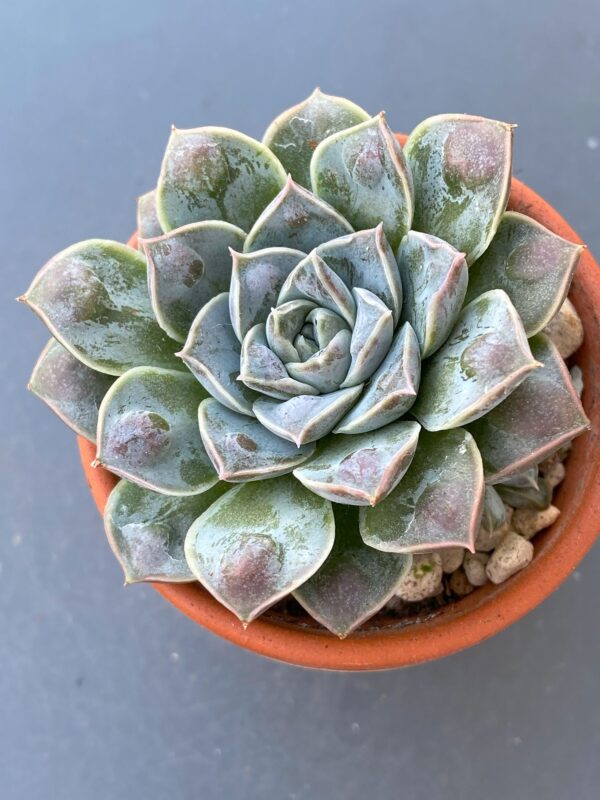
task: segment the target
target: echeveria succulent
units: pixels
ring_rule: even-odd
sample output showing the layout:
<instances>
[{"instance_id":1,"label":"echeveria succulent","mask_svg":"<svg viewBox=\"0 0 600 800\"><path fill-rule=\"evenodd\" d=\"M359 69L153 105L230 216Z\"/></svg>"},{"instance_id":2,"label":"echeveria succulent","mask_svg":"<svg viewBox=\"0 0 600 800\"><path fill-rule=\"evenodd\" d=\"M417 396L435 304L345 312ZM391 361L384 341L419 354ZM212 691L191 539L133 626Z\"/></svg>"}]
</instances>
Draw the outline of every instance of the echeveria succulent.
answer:
<instances>
[{"instance_id":1,"label":"echeveria succulent","mask_svg":"<svg viewBox=\"0 0 600 800\"><path fill-rule=\"evenodd\" d=\"M412 554L458 546L472 550L480 524L498 526L504 521L503 499L515 506L545 504L548 491L536 465L585 429L588 423L562 358L543 332L565 300L581 249L521 214L506 211L511 175L512 125L457 113L433 117L419 124L403 148L382 114L372 117L353 103L317 91L268 126L263 142L217 126L171 132L156 188L138 199L138 248L96 239L74 245L49 260L23 298L48 326L53 336L34 370L30 386L78 433L97 443L96 462L122 477L106 506L106 531L129 581L199 581L246 624L289 593L331 631L343 637L386 604L410 567Z\"/></svg>"}]
</instances>

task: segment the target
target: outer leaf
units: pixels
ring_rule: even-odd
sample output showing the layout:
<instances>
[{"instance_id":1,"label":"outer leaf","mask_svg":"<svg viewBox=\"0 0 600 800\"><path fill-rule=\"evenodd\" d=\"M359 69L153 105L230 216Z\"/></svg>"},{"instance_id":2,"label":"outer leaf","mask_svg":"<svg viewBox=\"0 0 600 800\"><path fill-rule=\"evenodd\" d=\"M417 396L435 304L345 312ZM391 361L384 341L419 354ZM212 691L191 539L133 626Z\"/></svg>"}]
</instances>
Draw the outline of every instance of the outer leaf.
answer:
<instances>
[{"instance_id":1,"label":"outer leaf","mask_svg":"<svg viewBox=\"0 0 600 800\"><path fill-rule=\"evenodd\" d=\"M383 113L354 127L335 134L326 139L316 148L311 164L311 179L313 190L322 198L340 210L356 230L374 227L382 222L387 237L393 248L397 247L401 239L410 228L413 214L413 193L412 178L401 148L385 119Z\"/></svg>"},{"instance_id":2,"label":"outer leaf","mask_svg":"<svg viewBox=\"0 0 600 800\"><path fill-rule=\"evenodd\" d=\"M410 467L398 486L389 496L374 508L362 508L360 512L360 527L361 535L366 544L380 550L396 552L422 552L442 547L459 546L474 551L475 536L480 524L484 494L483 469L479 452L471 435L466 430L458 429L436 433L421 432L418 446Z\"/></svg>"},{"instance_id":3,"label":"outer leaf","mask_svg":"<svg viewBox=\"0 0 600 800\"><path fill-rule=\"evenodd\" d=\"M558 311L567 295L583 247L564 240L533 219L517 212L507 212L503 216L494 239L486 251L473 266L469 275L468 301L491 289L499 288L505 290L518 312L528 336L536 334L548 324Z\"/></svg>"},{"instance_id":4,"label":"outer leaf","mask_svg":"<svg viewBox=\"0 0 600 800\"><path fill-rule=\"evenodd\" d=\"M352 227L344 217L334 208L296 183L289 175L285 185L277 196L264 210L248 234L244 247L244 253L277 246L284 246L308 252L322 242L352 232Z\"/></svg>"},{"instance_id":5,"label":"outer leaf","mask_svg":"<svg viewBox=\"0 0 600 800\"><path fill-rule=\"evenodd\" d=\"M235 411L252 416L252 403L257 395L237 380L240 370L240 357L241 347L232 327L229 315L229 293L222 293L214 298L201 309L191 327L184 347L179 354L185 363L208 392L223 404Z\"/></svg>"},{"instance_id":6,"label":"outer leaf","mask_svg":"<svg viewBox=\"0 0 600 800\"><path fill-rule=\"evenodd\" d=\"M195 576L218 600L247 624L274 603L306 581L324 562L333 544L335 526L331 504L308 491L289 475L273 480L247 483L226 493L198 518L190 528L185 541L186 559Z\"/></svg>"},{"instance_id":7,"label":"outer leaf","mask_svg":"<svg viewBox=\"0 0 600 800\"><path fill-rule=\"evenodd\" d=\"M92 370L77 359L56 340L51 339L42 352L34 368L28 387L33 393L41 399L73 430L90 441L95 442L99 406L102 399L114 381L114 377Z\"/></svg>"},{"instance_id":8,"label":"outer leaf","mask_svg":"<svg viewBox=\"0 0 600 800\"><path fill-rule=\"evenodd\" d=\"M458 427L482 417L503 400L535 369L541 366L532 355L519 317L508 297L502 290L492 290L477 298L464 308L446 343L424 364L419 395L412 411L426 429L433 431Z\"/></svg>"},{"instance_id":9,"label":"outer leaf","mask_svg":"<svg viewBox=\"0 0 600 800\"><path fill-rule=\"evenodd\" d=\"M397 333L385 359L373 376L363 396L335 429L334 433L357 434L378 429L402 417L412 406L417 395L420 379L420 358L418 341L410 325L406 323Z\"/></svg>"},{"instance_id":10,"label":"outer leaf","mask_svg":"<svg viewBox=\"0 0 600 800\"><path fill-rule=\"evenodd\" d=\"M229 296L231 323L238 338L242 341L247 332L255 325L265 321L271 308L276 304L277 298L285 280L291 271L306 254L299 251L281 247L273 247L247 254L232 252L232 267L230 292Z\"/></svg>"},{"instance_id":11,"label":"outer leaf","mask_svg":"<svg viewBox=\"0 0 600 800\"><path fill-rule=\"evenodd\" d=\"M151 490L171 495L191 495L203 492L215 485L217 478L202 444L197 421L197 406L207 395L191 375L152 367L141 367L130 370L115 382L100 405L98 428L98 451L94 466L102 465L115 473Z\"/></svg>"},{"instance_id":12,"label":"outer leaf","mask_svg":"<svg viewBox=\"0 0 600 800\"><path fill-rule=\"evenodd\" d=\"M485 251L495 233L507 203L510 186L512 150L512 125L480 117L457 114L447 114L428 118L415 128L405 145L404 151L414 178L415 192L415 211L413 228L437 236L453 245L458 251L466 253L467 262L471 264Z\"/></svg>"},{"instance_id":13,"label":"outer leaf","mask_svg":"<svg viewBox=\"0 0 600 800\"><path fill-rule=\"evenodd\" d=\"M314 397L303 395L280 403L264 398L258 399L253 406L253 411L261 423L278 436L293 442L298 446L307 443L316 441L330 432L353 404L362 390L362 385Z\"/></svg>"},{"instance_id":14,"label":"outer leaf","mask_svg":"<svg viewBox=\"0 0 600 800\"><path fill-rule=\"evenodd\" d=\"M157 213L163 230L167 231L194 222L205 220L221 220L235 224L244 230L249 230L265 206L274 198L285 182L285 171L272 152L257 141L236 131L218 127L203 127L189 130L173 129L165 152L157 189Z\"/></svg>"},{"instance_id":15,"label":"outer leaf","mask_svg":"<svg viewBox=\"0 0 600 800\"><path fill-rule=\"evenodd\" d=\"M121 480L112 491L107 502L104 514L105 530L112 549L124 571L126 584L144 581L187 582L196 580L185 559L184 542L187 531L194 520L210 506L228 488L227 484L219 483L203 494L186 497L174 497L156 493L125 480Z\"/></svg>"},{"instance_id":16,"label":"outer leaf","mask_svg":"<svg viewBox=\"0 0 600 800\"><path fill-rule=\"evenodd\" d=\"M309 384L323 394L339 389L349 369L351 361L350 349L351 345L351 333L346 330L340 330L326 346L302 362L289 362L285 365L288 372L291 377Z\"/></svg>"},{"instance_id":17,"label":"outer leaf","mask_svg":"<svg viewBox=\"0 0 600 800\"><path fill-rule=\"evenodd\" d=\"M321 568L294 592L294 596L307 612L333 633L344 638L383 607L394 595L411 566L413 556L404 554L384 553L367 546L363 543L358 530L358 509L336 503L333 507L336 527L335 543L329 556Z\"/></svg>"},{"instance_id":18,"label":"outer leaf","mask_svg":"<svg viewBox=\"0 0 600 800\"><path fill-rule=\"evenodd\" d=\"M314 150L321 141L336 132L348 128L368 119L369 115L355 104L343 98L324 94L317 88L306 100L284 112L271 123L263 138L263 143L272 150L279 159L288 173L301 185L310 188L310 163Z\"/></svg>"},{"instance_id":19,"label":"outer leaf","mask_svg":"<svg viewBox=\"0 0 600 800\"><path fill-rule=\"evenodd\" d=\"M357 311L356 320L349 348L352 359L350 366L342 386L343 388L363 382L369 378L379 366L388 352L394 333L394 327L392 311L386 307L382 301L368 290L356 288L352 292L355 300Z\"/></svg>"},{"instance_id":20,"label":"outer leaf","mask_svg":"<svg viewBox=\"0 0 600 800\"><path fill-rule=\"evenodd\" d=\"M505 401L469 427L481 451L486 473L486 481L496 483L513 474L521 472L529 467L542 461L561 446L586 430L590 425L572 385L568 371L557 350L545 335L539 334L529 341L534 357L543 364L543 368L530 375Z\"/></svg>"},{"instance_id":21,"label":"outer leaf","mask_svg":"<svg viewBox=\"0 0 600 800\"><path fill-rule=\"evenodd\" d=\"M154 318L148 294L145 258L135 250L117 242L93 239L76 244L57 254L38 273L27 292L22 298L45 323L55 338L75 356L90 368L117 376L134 366L149 365L176 369L182 367L173 355L177 345L160 329Z\"/></svg>"},{"instance_id":22,"label":"outer leaf","mask_svg":"<svg viewBox=\"0 0 600 800\"><path fill-rule=\"evenodd\" d=\"M402 311L402 319L409 322L417 335L421 349L422 358L426 358L436 351L446 340L460 313L466 294L469 275L464 255L450 245L434 236L411 231L403 238L398 254L398 260L405 300Z\"/></svg>"},{"instance_id":23,"label":"outer leaf","mask_svg":"<svg viewBox=\"0 0 600 800\"><path fill-rule=\"evenodd\" d=\"M205 221L187 225L156 238L143 240L142 245L148 261L148 279L152 305L158 322L168 335L180 342L184 342L190 327L199 310L216 295L229 289L231 278L231 259L229 248L242 247L245 235L242 230L228 223L217 221Z\"/></svg>"},{"instance_id":24,"label":"outer leaf","mask_svg":"<svg viewBox=\"0 0 600 800\"><path fill-rule=\"evenodd\" d=\"M156 191L152 190L138 197L137 204L137 232L140 239L160 236L163 232L159 222L156 210ZM142 249L140 244L138 244L138 249Z\"/></svg>"},{"instance_id":25,"label":"outer leaf","mask_svg":"<svg viewBox=\"0 0 600 800\"><path fill-rule=\"evenodd\" d=\"M199 408L199 423L202 440L220 480L231 482L242 482L276 477L291 472L294 468L308 459L314 452L314 445L306 445L300 448L270 432L256 420L238 414L226 408L212 398L203 401Z\"/></svg>"},{"instance_id":26,"label":"outer leaf","mask_svg":"<svg viewBox=\"0 0 600 800\"><path fill-rule=\"evenodd\" d=\"M364 506L369 505L374 506L386 497L396 486L410 465L419 439L420 426L415 422L398 422L375 432L351 436L338 436L324 442L317 454L309 463L294 470L294 475L310 490L334 502Z\"/></svg>"},{"instance_id":27,"label":"outer leaf","mask_svg":"<svg viewBox=\"0 0 600 800\"><path fill-rule=\"evenodd\" d=\"M355 321L356 311L355 303L350 291L344 282L327 265L314 251L298 264L296 268L289 275L280 292L278 300L279 305L289 301L303 299L312 301L319 307L328 309L338 314L352 327Z\"/></svg>"}]
</instances>

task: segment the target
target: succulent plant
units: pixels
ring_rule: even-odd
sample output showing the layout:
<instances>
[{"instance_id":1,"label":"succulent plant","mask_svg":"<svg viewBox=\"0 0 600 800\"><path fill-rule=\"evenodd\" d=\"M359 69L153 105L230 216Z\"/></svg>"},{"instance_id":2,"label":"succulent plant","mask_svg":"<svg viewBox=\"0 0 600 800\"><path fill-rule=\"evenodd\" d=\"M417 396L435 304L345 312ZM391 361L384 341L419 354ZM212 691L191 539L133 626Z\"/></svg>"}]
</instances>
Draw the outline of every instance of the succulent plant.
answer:
<instances>
[{"instance_id":1,"label":"succulent plant","mask_svg":"<svg viewBox=\"0 0 600 800\"><path fill-rule=\"evenodd\" d=\"M226 128L172 129L156 188L139 198L138 250L112 241L90 240L68 247L45 264L23 299L46 323L53 337L35 368L30 387L81 435L97 442L96 464L121 477L106 507L106 531L128 581L198 581L246 624L289 593L325 626L342 638L389 601L410 567L412 554L458 546L471 550L481 522L497 525L505 518L502 498L533 507L546 491L535 466L589 425L564 362L543 330L564 302L581 250L522 214L506 211L511 177L512 125L458 113L432 117L419 124L402 147L382 114L372 117L353 103L317 92L273 121L261 142Z\"/></svg>"}]
</instances>

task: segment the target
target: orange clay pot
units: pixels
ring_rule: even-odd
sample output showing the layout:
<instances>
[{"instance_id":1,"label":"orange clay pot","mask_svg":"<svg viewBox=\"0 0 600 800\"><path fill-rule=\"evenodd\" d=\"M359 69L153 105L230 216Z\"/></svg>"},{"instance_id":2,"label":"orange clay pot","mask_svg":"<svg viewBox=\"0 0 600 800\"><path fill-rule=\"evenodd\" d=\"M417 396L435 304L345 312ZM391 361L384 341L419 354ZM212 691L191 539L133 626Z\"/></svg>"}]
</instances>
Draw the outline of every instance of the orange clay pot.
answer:
<instances>
[{"instance_id":1,"label":"orange clay pot","mask_svg":"<svg viewBox=\"0 0 600 800\"><path fill-rule=\"evenodd\" d=\"M427 618L406 620L380 613L344 640L340 640L305 615L293 620L272 610L266 612L245 630L237 618L217 601L198 583L152 585L164 598L197 623L235 644L268 657L300 666L333 670L379 670L408 666L440 658L476 644L499 632L532 610L547 597L569 576L592 546L600 531L600 409L600 268L588 250L582 254L570 294L585 327L585 343L575 357L584 374L583 404L592 424L589 432L576 439L567 463L567 475L552 501L562 512L556 524L534 537L535 557L528 567L499 586L489 583L464 598L445 606ZM509 208L527 214L569 241L580 242L580 238L551 206L521 182L513 178ZM101 513L117 478L104 469L89 467L95 456L95 446L80 437L79 445L84 471L98 509ZM135 235L129 243L135 245Z\"/></svg>"}]
</instances>

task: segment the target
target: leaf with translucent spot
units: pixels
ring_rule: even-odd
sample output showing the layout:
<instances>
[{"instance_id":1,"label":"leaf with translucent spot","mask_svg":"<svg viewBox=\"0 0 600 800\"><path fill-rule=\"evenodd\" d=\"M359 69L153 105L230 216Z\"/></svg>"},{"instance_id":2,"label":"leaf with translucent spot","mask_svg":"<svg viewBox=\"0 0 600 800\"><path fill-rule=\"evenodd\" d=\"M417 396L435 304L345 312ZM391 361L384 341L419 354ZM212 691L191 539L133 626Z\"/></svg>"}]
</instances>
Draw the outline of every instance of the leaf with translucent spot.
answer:
<instances>
[{"instance_id":1,"label":"leaf with translucent spot","mask_svg":"<svg viewBox=\"0 0 600 800\"><path fill-rule=\"evenodd\" d=\"M325 139L316 149L311 162L311 182L315 193L340 211L356 230L370 228L382 223L387 237L392 247L396 248L411 226L413 211L413 190L411 174L399 143L381 113L375 117Z\"/></svg>"},{"instance_id":2,"label":"leaf with translucent spot","mask_svg":"<svg viewBox=\"0 0 600 800\"><path fill-rule=\"evenodd\" d=\"M325 561L333 545L335 526L331 504L307 490L290 475L271 480L251 482L235 487L220 498L192 524L185 539L185 555L192 572L211 594L244 622L249 623L277 601L305 582Z\"/></svg>"},{"instance_id":3,"label":"leaf with translucent spot","mask_svg":"<svg viewBox=\"0 0 600 800\"><path fill-rule=\"evenodd\" d=\"M313 354L304 361L288 362L285 365L287 371L292 378L307 383L323 394L339 389L349 369L351 362L351 333L346 330L340 330L325 347Z\"/></svg>"},{"instance_id":4,"label":"leaf with translucent spot","mask_svg":"<svg viewBox=\"0 0 600 800\"><path fill-rule=\"evenodd\" d=\"M305 445L300 448L268 431L260 422L227 409L215 400L211 398L203 401L199 408L199 424L202 441L220 480L231 482L242 482L272 478L289 473L296 467L308 459L314 452L314 445Z\"/></svg>"},{"instance_id":5,"label":"leaf with translucent spot","mask_svg":"<svg viewBox=\"0 0 600 800\"><path fill-rule=\"evenodd\" d=\"M190 223L206 220L222 220L238 226L246 231L250 229L263 209L277 194L285 183L285 171L273 153L259 142L234 130L218 127L203 127L194 129L182 130L173 128L163 159L156 197L157 214L164 232Z\"/></svg>"},{"instance_id":6,"label":"leaf with translucent spot","mask_svg":"<svg viewBox=\"0 0 600 800\"><path fill-rule=\"evenodd\" d=\"M528 337L542 330L556 314L565 299L583 247L564 240L533 219L517 212L507 212L503 216L495 236L487 250L473 265L469 273L468 301L491 289L499 288L505 290L518 312Z\"/></svg>"},{"instance_id":7,"label":"leaf with translucent spot","mask_svg":"<svg viewBox=\"0 0 600 800\"><path fill-rule=\"evenodd\" d=\"M101 466L146 488L169 495L191 495L203 492L216 484L217 476L204 449L198 428L197 412L199 404L208 395L190 374L150 367L139 367L128 371L115 382L103 400L99 410L97 454L94 466Z\"/></svg>"},{"instance_id":8,"label":"leaf with translucent spot","mask_svg":"<svg viewBox=\"0 0 600 800\"><path fill-rule=\"evenodd\" d=\"M529 341L534 357L544 366L530 375L507 399L481 419L469 426L481 452L488 482L497 483L512 474L522 472L530 466L544 460L561 446L589 428L589 422L571 382L569 372L554 345L544 334L538 334Z\"/></svg>"},{"instance_id":9,"label":"leaf with translucent spot","mask_svg":"<svg viewBox=\"0 0 600 800\"><path fill-rule=\"evenodd\" d=\"M278 305L289 301L302 299L312 301L319 307L328 309L334 312L344 319L349 325L353 326L356 315L356 306L351 293L347 286L315 251L299 263L286 280L279 294Z\"/></svg>"},{"instance_id":10,"label":"leaf with translucent spot","mask_svg":"<svg viewBox=\"0 0 600 800\"><path fill-rule=\"evenodd\" d=\"M138 250L142 249L139 239L157 237L162 235L163 231L157 216L156 205L156 191L152 190L138 197L137 204L137 223L138 245Z\"/></svg>"},{"instance_id":11,"label":"leaf with translucent spot","mask_svg":"<svg viewBox=\"0 0 600 800\"><path fill-rule=\"evenodd\" d=\"M371 376L380 365L389 350L394 332L393 314L379 298L366 289L354 288L352 292L356 305L356 319L349 348L351 359L351 363L344 381L341 385L343 388L364 382Z\"/></svg>"},{"instance_id":12,"label":"leaf with translucent spot","mask_svg":"<svg viewBox=\"0 0 600 800\"><path fill-rule=\"evenodd\" d=\"M180 342L184 342L190 327L199 310L216 295L229 289L231 278L231 259L229 248L241 248L246 234L242 230L228 223L219 221L205 221L187 225L156 238L142 240L142 246L148 261L148 281L152 305L158 322L168 335Z\"/></svg>"},{"instance_id":13,"label":"leaf with translucent spot","mask_svg":"<svg viewBox=\"0 0 600 800\"><path fill-rule=\"evenodd\" d=\"M311 616L340 638L344 638L376 613L393 597L412 564L412 555L382 552L363 544L358 527L358 509L336 503L333 507L336 530L334 547L322 567L292 594Z\"/></svg>"},{"instance_id":14,"label":"leaf with translucent spot","mask_svg":"<svg viewBox=\"0 0 600 800\"><path fill-rule=\"evenodd\" d=\"M459 546L474 551L475 536L480 526L484 494L483 469L479 452L472 436L462 428L437 433L421 432L418 445L410 467L394 491L374 508L360 508L360 527L361 535L366 544L377 549L394 552L421 552L442 547Z\"/></svg>"},{"instance_id":15,"label":"leaf with translucent spot","mask_svg":"<svg viewBox=\"0 0 600 800\"><path fill-rule=\"evenodd\" d=\"M279 115L270 125L263 138L263 143L272 150L279 159L287 172L291 174L294 180L307 188L311 188L310 175L310 163L314 150L321 141L334 133L369 119L369 114L353 103L343 98L324 94L317 88L307 99Z\"/></svg>"},{"instance_id":16,"label":"leaf with translucent spot","mask_svg":"<svg viewBox=\"0 0 600 800\"><path fill-rule=\"evenodd\" d=\"M458 114L445 114L426 119L415 128L403 148L414 178L415 194L415 208L413 229L434 235L453 245L457 250L466 254L467 263L471 264L484 252L494 235L506 206L510 187L512 152L512 125L480 117Z\"/></svg>"},{"instance_id":17,"label":"leaf with translucent spot","mask_svg":"<svg viewBox=\"0 0 600 800\"><path fill-rule=\"evenodd\" d=\"M55 338L76 357L90 368L109 374L118 375L135 366L151 365L172 369L181 369L182 365L173 355L178 345L164 333L154 318L148 291L145 259L139 252L123 244L106 240L93 239L78 243L55 255L38 273L27 292L21 299L41 318Z\"/></svg>"},{"instance_id":18,"label":"leaf with translucent spot","mask_svg":"<svg viewBox=\"0 0 600 800\"><path fill-rule=\"evenodd\" d=\"M324 441L314 458L308 463L295 469L293 474L310 490L334 502L365 506L378 504L394 489L409 467L413 457L421 429L418 423L408 421L395 423L377 431L350 436L336 436Z\"/></svg>"},{"instance_id":19,"label":"leaf with translucent spot","mask_svg":"<svg viewBox=\"0 0 600 800\"><path fill-rule=\"evenodd\" d=\"M422 359L432 355L446 340L461 311L465 297L469 276L468 268L463 254L450 245L434 236L411 231L402 240L397 259L403 286L404 300L402 319L410 323L419 339Z\"/></svg>"},{"instance_id":20,"label":"leaf with translucent spot","mask_svg":"<svg viewBox=\"0 0 600 800\"><path fill-rule=\"evenodd\" d=\"M47 404L57 415L64 422L77 433L90 441L95 442L99 406L104 396L114 381L114 377L93 370L78 360L55 339L51 339L42 352L33 370L28 387L33 393Z\"/></svg>"},{"instance_id":21,"label":"leaf with translucent spot","mask_svg":"<svg viewBox=\"0 0 600 800\"><path fill-rule=\"evenodd\" d=\"M514 307L503 290L492 290L478 297L463 309L447 341L423 366L419 396L412 411L425 428L432 431L448 429L467 424L481 417L505 399L534 370L541 366L532 355L523 326Z\"/></svg>"}]
</instances>

